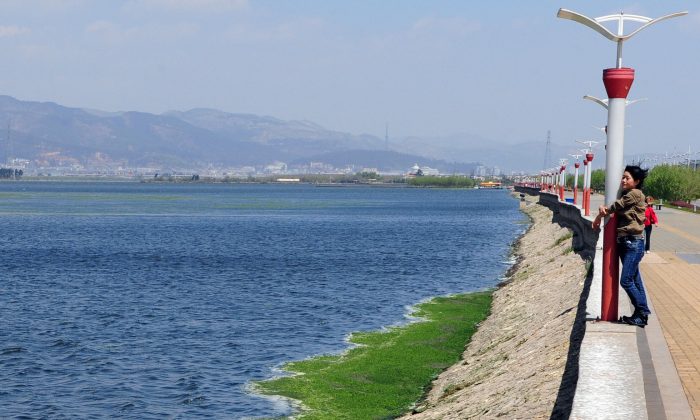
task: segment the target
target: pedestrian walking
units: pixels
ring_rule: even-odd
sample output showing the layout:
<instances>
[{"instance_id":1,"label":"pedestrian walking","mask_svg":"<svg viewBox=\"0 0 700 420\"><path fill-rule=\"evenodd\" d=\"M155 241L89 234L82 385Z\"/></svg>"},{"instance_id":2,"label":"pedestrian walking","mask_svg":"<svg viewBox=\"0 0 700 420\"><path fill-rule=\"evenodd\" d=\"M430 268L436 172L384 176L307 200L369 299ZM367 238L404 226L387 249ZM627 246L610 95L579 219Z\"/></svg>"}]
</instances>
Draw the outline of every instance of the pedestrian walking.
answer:
<instances>
[{"instance_id":1,"label":"pedestrian walking","mask_svg":"<svg viewBox=\"0 0 700 420\"><path fill-rule=\"evenodd\" d=\"M649 254L650 248L650 239L652 231L652 228L655 224L658 228L658 218L653 208L654 198L651 196L646 196L646 205L644 226L645 236L645 252Z\"/></svg>"}]
</instances>

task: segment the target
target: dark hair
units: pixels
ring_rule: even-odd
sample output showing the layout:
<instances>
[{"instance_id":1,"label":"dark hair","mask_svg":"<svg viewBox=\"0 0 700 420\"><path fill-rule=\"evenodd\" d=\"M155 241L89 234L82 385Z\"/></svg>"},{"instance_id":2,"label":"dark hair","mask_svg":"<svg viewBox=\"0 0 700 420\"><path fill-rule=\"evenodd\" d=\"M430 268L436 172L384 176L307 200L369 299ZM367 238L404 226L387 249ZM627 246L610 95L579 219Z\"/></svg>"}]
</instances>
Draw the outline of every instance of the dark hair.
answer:
<instances>
[{"instance_id":1,"label":"dark hair","mask_svg":"<svg viewBox=\"0 0 700 420\"><path fill-rule=\"evenodd\" d=\"M637 186L638 189L642 189L644 181L647 176L648 170L635 165L627 165L624 170L624 171L629 173L631 175L632 179L639 182Z\"/></svg>"}]
</instances>

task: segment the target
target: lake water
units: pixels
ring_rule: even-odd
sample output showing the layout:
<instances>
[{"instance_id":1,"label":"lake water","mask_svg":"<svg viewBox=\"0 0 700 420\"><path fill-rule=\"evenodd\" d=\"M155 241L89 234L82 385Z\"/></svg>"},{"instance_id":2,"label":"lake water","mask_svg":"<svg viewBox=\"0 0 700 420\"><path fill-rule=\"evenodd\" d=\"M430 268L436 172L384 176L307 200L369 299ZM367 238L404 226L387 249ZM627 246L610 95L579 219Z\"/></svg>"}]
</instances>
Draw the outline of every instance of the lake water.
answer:
<instances>
[{"instance_id":1,"label":"lake water","mask_svg":"<svg viewBox=\"0 0 700 420\"><path fill-rule=\"evenodd\" d=\"M405 322L407 307L430 297L494 287L507 269L511 242L526 228L516 200L503 190L463 190L262 185L0 182L0 418L221 418L240 418L289 414L284 403L248 393L249 382L274 376L281 363L345 349L348 333Z\"/></svg>"}]
</instances>

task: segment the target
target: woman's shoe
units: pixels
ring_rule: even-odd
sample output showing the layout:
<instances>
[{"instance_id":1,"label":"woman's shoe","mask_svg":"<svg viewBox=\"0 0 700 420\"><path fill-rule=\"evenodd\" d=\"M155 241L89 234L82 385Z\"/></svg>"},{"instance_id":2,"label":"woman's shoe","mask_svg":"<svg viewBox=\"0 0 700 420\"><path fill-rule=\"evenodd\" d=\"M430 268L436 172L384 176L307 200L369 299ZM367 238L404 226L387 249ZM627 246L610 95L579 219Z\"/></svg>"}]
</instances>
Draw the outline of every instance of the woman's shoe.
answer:
<instances>
[{"instance_id":1,"label":"woman's shoe","mask_svg":"<svg viewBox=\"0 0 700 420\"><path fill-rule=\"evenodd\" d=\"M648 319L646 316L642 315L634 315L629 317L627 316L622 316L622 321L630 325L634 325L643 328L647 325L647 321Z\"/></svg>"}]
</instances>

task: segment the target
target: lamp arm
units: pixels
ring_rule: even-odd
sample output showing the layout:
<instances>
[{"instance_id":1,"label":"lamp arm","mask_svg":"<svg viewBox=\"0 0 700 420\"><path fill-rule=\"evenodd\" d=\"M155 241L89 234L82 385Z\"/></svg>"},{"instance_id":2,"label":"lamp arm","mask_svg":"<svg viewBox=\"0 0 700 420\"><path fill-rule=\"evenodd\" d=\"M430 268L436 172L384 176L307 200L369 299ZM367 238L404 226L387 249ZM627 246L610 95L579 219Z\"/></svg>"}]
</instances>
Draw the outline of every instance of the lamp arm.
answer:
<instances>
[{"instance_id":1,"label":"lamp arm","mask_svg":"<svg viewBox=\"0 0 700 420\"><path fill-rule=\"evenodd\" d=\"M642 30L652 25L661 21L676 17L687 15L688 14L687 10L682 12L678 12L674 13L654 19L641 26L634 31L627 35L622 37L625 40L630 38Z\"/></svg>"},{"instance_id":2,"label":"lamp arm","mask_svg":"<svg viewBox=\"0 0 700 420\"><path fill-rule=\"evenodd\" d=\"M590 96L591 95L586 95L582 97L584 98L582 99L587 99L597 103L607 109L608 109L608 105L607 100L602 100L596 97Z\"/></svg>"},{"instance_id":3,"label":"lamp arm","mask_svg":"<svg viewBox=\"0 0 700 420\"><path fill-rule=\"evenodd\" d=\"M557 17L565 19L569 19L582 24L594 30L602 35L608 39L612 41L618 42L622 37L616 35L611 32L605 27L594 20L586 16L570 10L561 8L557 13Z\"/></svg>"}]
</instances>

